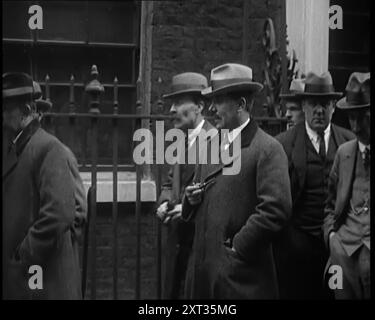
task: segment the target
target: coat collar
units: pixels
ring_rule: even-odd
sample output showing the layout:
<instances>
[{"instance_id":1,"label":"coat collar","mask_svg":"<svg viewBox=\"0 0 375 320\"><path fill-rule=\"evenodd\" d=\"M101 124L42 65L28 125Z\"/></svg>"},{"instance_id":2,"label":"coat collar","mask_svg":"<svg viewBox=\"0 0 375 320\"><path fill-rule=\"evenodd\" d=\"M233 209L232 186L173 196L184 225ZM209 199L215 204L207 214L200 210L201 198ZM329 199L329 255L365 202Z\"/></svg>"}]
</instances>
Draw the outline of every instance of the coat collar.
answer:
<instances>
[{"instance_id":1,"label":"coat collar","mask_svg":"<svg viewBox=\"0 0 375 320\"><path fill-rule=\"evenodd\" d=\"M10 171L16 166L19 157L28 142L32 136L40 127L40 123L37 119L33 119L29 124L21 133L15 141L15 143L9 152L5 157L3 164L3 180L7 176Z\"/></svg>"},{"instance_id":2,"label":"coat collar","mask_svg":"<svg viewBox=\"0 0 375 320\"><path fill-rule=\"evenodd\" d=\"M247 125L241 132L241 149L243 149L249 146L253 140L254 137L258 129L258 125L254 119L251 119L249 123ZM233 161L227 164L221 163L217 165L213 165L214 169L210 174L208 174L204 181L207 181L211 179L222 171L224 167L228 167L232 165ZM230 149L232 147L233 143L230 145Z\"/></svg>"}]
</instances>

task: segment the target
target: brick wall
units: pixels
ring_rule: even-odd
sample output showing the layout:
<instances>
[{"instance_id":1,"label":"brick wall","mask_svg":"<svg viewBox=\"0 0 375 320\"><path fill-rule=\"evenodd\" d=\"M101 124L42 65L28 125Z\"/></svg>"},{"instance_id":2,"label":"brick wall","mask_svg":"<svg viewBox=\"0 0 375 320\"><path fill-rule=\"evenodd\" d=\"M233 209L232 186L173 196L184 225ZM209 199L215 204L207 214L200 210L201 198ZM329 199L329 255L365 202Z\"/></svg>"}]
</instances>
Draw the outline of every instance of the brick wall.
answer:
<instances>
[{"instance_id":1,"label":"brick wall","mask_svg":"<svg viewBox=\"0 0 375 320\"><path fill-rule=\"evenodd\" d=\"M212 68L227 62L242 63L244 0L221 0L201 1L194 0L192 1L158 1L154 2L153 31L152 40L153 44L152 57L152 103L153 107L160 95L168 91L171 79L174 74L187 71L198 72L202 73L208 77ZM264 67L264 56L262 44L263 28L265 19L269 17L274 20L277 37L279 37L277 27L280 23L281 0L270 1L266 0L246 0L250 2L247 22L249 26L249 38L247 50L247 60L253 71L253 76L256 81L262 82L262 71ZM264 97L260 96L255 105L254 114L259 115L263 113L262 103ZM169 105L165 105L166 111Z\"/></svg>"}]
</instances>

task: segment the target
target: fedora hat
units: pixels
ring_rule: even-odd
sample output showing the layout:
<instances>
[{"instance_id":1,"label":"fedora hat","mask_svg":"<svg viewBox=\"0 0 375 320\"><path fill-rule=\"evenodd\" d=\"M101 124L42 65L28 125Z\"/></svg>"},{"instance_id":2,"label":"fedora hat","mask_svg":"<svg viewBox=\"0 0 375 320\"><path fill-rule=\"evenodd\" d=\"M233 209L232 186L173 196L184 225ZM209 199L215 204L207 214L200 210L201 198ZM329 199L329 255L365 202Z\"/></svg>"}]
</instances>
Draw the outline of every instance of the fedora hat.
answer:
<instances>
[{"instance_id":1,"label":"fedora hat","mask_svg":"<svg viewBox=\"0 0 375 320\"><path fill-rule=\"evenodd\" d=\"M329 72L326 72L321 75L320 76L312 72L309 72L305 79L305 86L303 92L297 92L295 96L308 97L306 96L319 97L325 97L338 98L342 96L342 92L335 92L331 75Z\"/></svg>"},{"instance_id":2,"label":"fedora hat","mask_svg":"<svg viewBox=\"0 0 375 320\"><path fill-rule=\"evenodd\" d=\"M214 95L228 93L226 92L247 91L256 93L262 90L263 86L261 83L255 82L253 80L253 76L252 69L249 67L244 65L232 63L228 63L219 66L211 70L210 86L202 91L202 95L209 97Z\"/></svg>"},{"instance_id":3,"label":"fedora hat","mask_svg":"<svg viewBox=\"0 0 375 320\"><path fill-rule=\"evenodd\" d=\"M36 105L36 108L38 112L46 112L52 108L52 104L50 101L42 99L42 91L40 85L35 81L33 81L33 85L34 93L33 97L34 97Z\"/></svg>"},{"instance_id":4,"label":"fedora hat","mask_svg":"<svg viewBox=\"0 0 375 320\"><path fill-rule=\"evenodd\" d=\"M198 73L190 72L187 72L175 75L172 79L171 89L170 93L164 94L162 98L172 98L182 94L201 94L202 89L207 88L207 78L203 75Z\"/></svg>"},{"instance_id":5,"label":"fedora hat","mask_svg":"<svg viewBox=\"0 0 375 320\"><path fill-rule=\"evenodd\" d=\"M369 107L370 105L370 73L353 72L349 78L346 88L346 96L341 99L337 102L337 107L341 109L353 109Z\"/></svg>"},{"instance_id":6,"label":"fedora hat","mask_svg":"<svg viewBox=\"0 0 375 320\"><path fill-rule=\"evenodd\" d=\"M296 96L296 93L299 92L304 92L305 83L305 79L292 79L289 90L289 92L285 93L279 95L280 98L285 100L292 99L296 99L300 98L300 96Z\"/></svg>"},{"instance_id":7,"label":"fedora hat","mask_svg":"<svg viewBox=\"0 0 375 320\"><path fill-rule=\"evenodd\" d=\"M2 91L3 95L3 99L13 98L18 97L26 97L28 96L32 98L34 92L33 85L33 81L30 75L25 73L17 72L10 72L2 75L3 89Z\"/></svg>"}]
</instances>

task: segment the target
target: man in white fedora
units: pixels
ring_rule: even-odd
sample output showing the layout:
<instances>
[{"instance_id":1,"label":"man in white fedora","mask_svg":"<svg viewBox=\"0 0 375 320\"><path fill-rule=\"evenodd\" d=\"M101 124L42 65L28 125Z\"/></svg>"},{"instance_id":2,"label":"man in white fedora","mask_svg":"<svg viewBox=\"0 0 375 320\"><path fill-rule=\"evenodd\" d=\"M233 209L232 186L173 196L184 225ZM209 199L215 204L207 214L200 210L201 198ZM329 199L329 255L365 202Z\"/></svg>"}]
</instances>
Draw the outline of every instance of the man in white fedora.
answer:
<instances>
[{"instance_id":1,"label":"man in white fedora","mask_svg":"<svg viewBox=\"0 0 375 320\"><path fill-rule=\"evenodd\" d=\"M195 163L189 164L186 158L183 164L176 164L171 167L166 181L164 182L158 202L159 206L156 213L158 218L162 220L167 229L167 234L164 252L165 264L163 279L163 298L170 299L180 299L186 272L187 263L190 253L194 230L194 225L190 222L186 222L180 219L181 211L181 202L185 187L193 180ZM171 104L170 114L173 115L173 121L175 129L180 129L185 132L185 159L190 150L196 150L196 138L202 130L208 131L211 130L218 131L205 119L202 114L207 102L205 98L201 95L201 90L207 87L207 80L205 76L201 74L193 72L186 72L173 76L170 92L164 95L163 98L170 100Z\"/></svg>"},{"instance_id":2,"label":"man in white fedora","mask_svg":"<svg viewBox=\"0 0 375 320\"><path fill-rule=\"evenodd\" d=\"M289 92L280 94L281 100L285 103L286 111L285 116L287 120L287 129L292 128L296 124L304 121L304 113L302 109L301 102L301 96L298 96L296 93L304 91L304 79L293 79L290 85Z\"/></svg>"},{"instance_id":3,"label":"man in white fedora","mask_svg":"<svg viewBox=\"0 0 375 320\"><path fill-rule=\"evenodd\" d=\"M371 162L370 157L371 120L370 113L370 99L371 95L370 78L370 73L364 73L354 72L350 77L346 89L346 96L337 102L337 107L349 113L348 114L351 128L357 138L341 145L337 152L329 179L328 198L325 208L324 235L326 245L330 252L330 257L327 268L332 264L342 268L342 287L334 290L336 299L371 299L370 270L370 175Z\"/></svg>"},{"instance_id":4,"label":"man in white fedora","mask_svg":"<svg viewBox=\"0 0 375 320\"><path fill-rule=\"evenodd\" d=\"M321 75L310 73L306 76L304 91L295 94L301 98L302 107L305 115L305 121L297 124L293 128L282 133L276 137L281 143L288 157L292 199L293 199L293 213L289 225L281 232L275 247L275 255L280 285L281 299L324 299L330 297L330 291L324 286L322 279L327 258L327 254L324 246L322 228L324 217L324 205L327 195L327 181L337 149L343 143L355 137L350 131L332 124L331 120L335 101L343 94L335 91L330 73L327 72Z\"/></svg>"},{"instance_id":5,"label":"man in white fedora","mask_svg":"<svg viewBox=\"0 0 375 320\"><path fill-rule=\"evenodd\" d=\"M291 198L286 155L281 146L276 140L264 132L250 116L253 105L254 97L263 87L260 83L253 81L252 69L244 65L229 63L215 68L211 72L210 86L201 92L214 100L210 110L214 113L215 122L218 129L229 129L229 134L224 137L221 144L224 150L232 150L238 141L240 146L239 161L241 162L240 173L233 175L222 174L226 166L222 163L202 165L201 171L204 178L202 182L210 182L210 186L204 189L193 185L186 188L182 214L184 219L195 219L195 232L192 255L189 262L185 291L186 299L278 299L277 281L272 251L272 238L286 224L291 212Z\"/></svg>"}]
</instances>

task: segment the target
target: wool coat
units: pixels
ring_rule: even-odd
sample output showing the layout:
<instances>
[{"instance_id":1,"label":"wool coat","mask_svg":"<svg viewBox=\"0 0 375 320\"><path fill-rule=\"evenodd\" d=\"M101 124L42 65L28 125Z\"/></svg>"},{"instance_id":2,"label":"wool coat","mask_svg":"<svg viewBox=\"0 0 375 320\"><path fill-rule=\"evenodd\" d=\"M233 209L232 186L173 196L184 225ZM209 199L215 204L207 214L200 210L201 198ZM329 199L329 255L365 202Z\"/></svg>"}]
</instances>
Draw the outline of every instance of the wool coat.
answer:
<instances>
[{"instance_id":1,"label":"wool coat","mask_svg":"<svg viewBox=\"0 0 375 320\"><path fill-rule=\"evenodd\" d=\"M71 151L55 137L51 135L42 129L38 120L33 120L23 131L20 137L3 159L3 294L5 299L82 299L81 279L78 246L78 242L86 219L87 208L85 191L79 174L77 162ZM29 284L30 277L29 268L34 265L38 265L42 270L42 288L32 289Z\"/></svg>"},{"instance_id":2,"label":"wool coat","mask_svg":"<svg viewBox=\"0 0 375 320\"><path fill-rule=\"evenodd\" d=\"M259 128L255 121L251 120L247 126L241 131L241 152L239 156L241 167L239 173L234 175L224 174L224 168L231 164L222 164L202 165L203 181L210 181L210 185L206 188L201 203L196 206L191 206L185 197L182 215L184 219L195 219L195 232L192 255L189 261L185 291L185 298L190 299L278 299L278 288L272 250L272 243L274 236L286 223L291 213L291 200L287 158L279 142Z\"/></svg>"}]
</instances>

